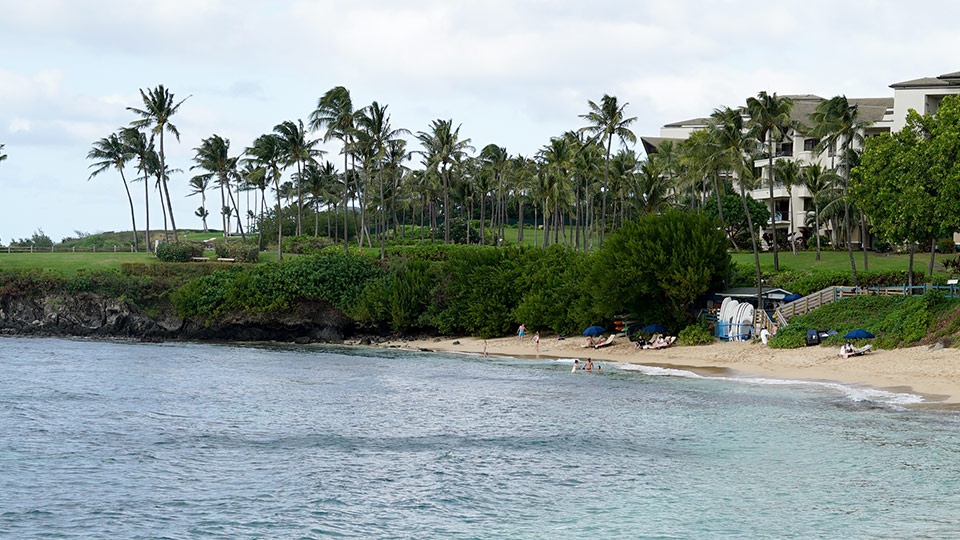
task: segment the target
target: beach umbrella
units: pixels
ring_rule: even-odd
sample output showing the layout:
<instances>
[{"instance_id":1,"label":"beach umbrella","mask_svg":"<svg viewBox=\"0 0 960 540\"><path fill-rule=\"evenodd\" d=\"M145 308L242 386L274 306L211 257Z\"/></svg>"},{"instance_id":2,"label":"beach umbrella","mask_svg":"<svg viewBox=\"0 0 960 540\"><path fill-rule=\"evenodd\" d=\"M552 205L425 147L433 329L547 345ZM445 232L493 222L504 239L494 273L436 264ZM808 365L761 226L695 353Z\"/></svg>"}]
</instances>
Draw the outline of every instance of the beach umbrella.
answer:
<instances>
[{"instance_id":1,"label":"beach umbrella","mask_svg":"<svg viewBox=\"0 0 960 540\"><path fill-rule=\"evenodd\" d=\"M666 333L666 328L659 324L649 324L641 329L642 332L647 333Z\"/></svg>"},{"instance_id":2,"label":"beach umbrella","mask_svg":"<svg viewBox=\"0 0 960 540\"><path fill-rule=\"evenodd\" d=\"M803 296L799 294L789 294L783 297L783 303L787 303L795 301L800 299L804 297Z\"/></svg>"},{"instance_id":3,"label":"beach umbrella","mask_svg":"<svg viewBox=\"0 0 960 540\"><path fill-rule=\"evenodd\" d=\"M862 329L856 329L851 331L844 335L844 339L867 339L876 337L871 333Z\"/></svg>"},{"instance_id":4,"label":"beach umbrella","mask_svg":"<svg viewBox=\"0 0 960 540\"><path fill-rule=\"evenodd\" d=\"M606 332L606 329L601 326L596 325L586 328L583 332L583 336L594 336L602 334Z\"/></svg>"}]
</instances>

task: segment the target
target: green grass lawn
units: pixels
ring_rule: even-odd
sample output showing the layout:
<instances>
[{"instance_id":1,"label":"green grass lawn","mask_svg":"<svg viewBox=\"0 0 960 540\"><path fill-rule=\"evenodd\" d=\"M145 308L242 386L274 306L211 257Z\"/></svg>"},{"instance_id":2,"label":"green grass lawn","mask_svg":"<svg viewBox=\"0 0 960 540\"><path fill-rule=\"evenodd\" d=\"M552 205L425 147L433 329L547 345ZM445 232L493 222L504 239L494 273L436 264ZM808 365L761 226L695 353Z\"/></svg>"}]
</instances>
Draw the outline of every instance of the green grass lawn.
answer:
<instances>
[{"instance_id":1,"label":"green grass lawn","mask_svg":"<svg viewBox=\"0 0 960 540\"><path fill-rule=\"evenodd\" d=\"M816 251L800 251L795 257L791 251L779 253L779 269L839 271L850 272L851 268L848 251L821 251L821 261L816 261ZM868 258L868 271L907 271L909 267L909 254L877 254L869 251ZM914 271L926 273L929 254L919 254L914 256ZM732 255L734 261L739 264L753 266L754 260L752 252L739 252ZM761 267L773 269L773 252L760 253L760 261ZM854 258L859 272L864 270L862 252L854 251ZM942 260L938 255L937 260Z\"/></svg>"},{"instance_id":2,"label":"green grass lawn","mask_svg":"<svg viewBox=\"0 0 960 540\"><path fill-rule=\"evenodd\" d=\"M4 269L23 268L39 268L51 271L58 271L68 275L73 275L82 269L97 269L118 268L124 263L151 263L157 261L152 253L140 252L136 253L126 252L89 252L75 253L71 252L43 253L6 253L0 252L0 268Z\"/></svg>"}]
</instances>

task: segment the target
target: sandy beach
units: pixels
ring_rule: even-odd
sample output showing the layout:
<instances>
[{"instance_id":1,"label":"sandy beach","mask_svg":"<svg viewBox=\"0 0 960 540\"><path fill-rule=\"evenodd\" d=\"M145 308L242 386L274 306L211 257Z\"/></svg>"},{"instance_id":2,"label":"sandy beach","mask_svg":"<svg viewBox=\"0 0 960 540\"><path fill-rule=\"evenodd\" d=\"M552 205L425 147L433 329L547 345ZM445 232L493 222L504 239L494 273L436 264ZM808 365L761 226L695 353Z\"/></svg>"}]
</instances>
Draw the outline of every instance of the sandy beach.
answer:
<instances>
[{"instance_id":1,"label":"sandy beach","mask_svg":"<svg viewBox=\"0 0 960 540\"><path fill-rule=\"evenodd\" d=\"M500 356L591 359L603 362L623 362L690 369L708 375L724 370L727 376L760 376L784 379L826 381L920 394L928 404L953 407L960 404L960 350L925 346L901 349L873 351L866 355L847 359L839 357L837 347L815 346L793 349L771 349L758 343L742 342L720 342L704 346L674 346L658 350L635 349L634 344L619 336L609 347L597 349L583 347L585 339L581 337L558 340L554 337L545 337L540 341L539 353L529 335L522 342L517 336L485 340L471 337L446 337L416 340L383 342L378 346L419 350L448 351L483 354L485 345L487 354Z\"/></svg>"}]
</instances>

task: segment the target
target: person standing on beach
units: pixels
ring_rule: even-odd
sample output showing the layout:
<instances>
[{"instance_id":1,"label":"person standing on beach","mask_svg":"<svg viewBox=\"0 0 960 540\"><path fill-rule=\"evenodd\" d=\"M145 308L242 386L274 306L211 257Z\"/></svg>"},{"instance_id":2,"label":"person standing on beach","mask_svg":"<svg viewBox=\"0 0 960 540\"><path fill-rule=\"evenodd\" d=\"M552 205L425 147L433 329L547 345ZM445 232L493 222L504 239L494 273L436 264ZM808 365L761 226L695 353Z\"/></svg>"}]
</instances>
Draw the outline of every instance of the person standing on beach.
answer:
<instances>
[{"instance_id":1,"label":"person standing on beach","mask_svg":"<svg viewBox=\"0 0 960 540\"><path fill-rule=\"evenodd\" d=\"M522 324L521 324L518 329L517 333L520 341L524 341L523 340L525 333L526 327Z\"/></svg>"},{"instance_id":2,"label":"person standing on beach","mask_svg":"<svg viewBox=\"0 0 960 540\"><path fill-rule=\"evenodd\" d=\"M487 340L484 340L483 349L483 357L486 358L488 357L487 346Z\"/></svg>"},{"instance_id":3,"label":"person standing on beach","mask_svg":"<svg viewBox=\"0 0 960 540\"><path fill-rule=\"evenodd\" d=\"M539 346L540 342L540 338L539 331L537 331L533 337L533 339L535 346L536 352L539 353L540 351Z\"/></svg>"}]
</instances>

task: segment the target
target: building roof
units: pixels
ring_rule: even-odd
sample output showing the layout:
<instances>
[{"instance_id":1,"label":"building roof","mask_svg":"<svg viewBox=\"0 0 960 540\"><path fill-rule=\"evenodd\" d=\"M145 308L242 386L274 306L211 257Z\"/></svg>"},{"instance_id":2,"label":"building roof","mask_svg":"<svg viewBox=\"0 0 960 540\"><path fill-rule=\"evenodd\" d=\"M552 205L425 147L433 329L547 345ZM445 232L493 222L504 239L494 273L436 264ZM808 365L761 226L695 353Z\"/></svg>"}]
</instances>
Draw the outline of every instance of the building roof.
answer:
<instances>
[{"instance_id":1,"label":"building roof","mask_svg":"<svg viewBox=\"0 0 960 540\"><path fill-rule=\"evenodd\" d=\"M756 298L757 294L757 287L734 287L715 294L720 297L743 298ZM762 296L770 300L782 300L792 293L780 288L766 287L762 287Z\"/></svg>"},{"instance_id":2,"label":"building roof","mask_svg":"<svg viewBox=\"0 0 960 540\"><path fill-rule=\"evenodd\" d=\"M896 83L889 86L892 88L933 88L960 85L960 72L953 72L934 77L927 77Z\"/></svg>"},{"instance_id":3,"label":"building roof","mask_svg":"<svg viewBox=\"0 0 960 540\"><path fill-rule=\"evenodd\" d=\"M680 138L654 137L641 136L640 138L645 152L648 156L657 152L658 147L665 141L674 141L678 143L684 140Z\"/></svg>"},{"instance_id":4,"label":"building roof","mask_svg":"<svg viewBox=\"0 0 960 540\"><path fill-rule=\"evenodd\" d=\"M680 128L694 126L706 126L709 122L709 118L695 118L693 119L667 124L663 127L674 128Z\"/></svg>"}]
</instances>

